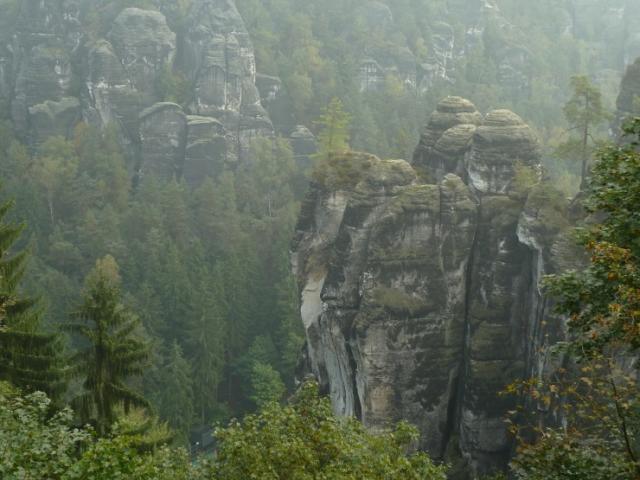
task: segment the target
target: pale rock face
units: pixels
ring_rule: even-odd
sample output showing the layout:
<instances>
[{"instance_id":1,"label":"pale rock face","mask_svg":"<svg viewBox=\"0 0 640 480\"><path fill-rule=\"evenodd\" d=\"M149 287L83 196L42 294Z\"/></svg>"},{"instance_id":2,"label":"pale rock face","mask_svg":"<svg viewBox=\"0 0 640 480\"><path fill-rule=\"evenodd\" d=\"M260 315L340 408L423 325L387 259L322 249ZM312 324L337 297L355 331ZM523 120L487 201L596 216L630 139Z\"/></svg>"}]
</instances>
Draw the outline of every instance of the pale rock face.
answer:
<instances>
[{"instance_id":1,"label":"pale rock face","mask_svg":"<svg viewBox=\"0 0 640 480\"><path fill-rule=\"evenodd\" d=\"M253 138L264 136L273 136L273 127L268 115L262 106L259 92L256 86L256 70L253 49L249 35L233 1L227 0L197 0L193 4L187 20L187 33L185 39L184 68L195 83L195 98L191 110L198 115L218 118L224 125L230 138L227 162L244 161L248 159L249 146Z\"/></svg>"},{"instance_id":2,"label":"pale rock face","mask_svg":"<svg viewBox=\"0 0 640 480\"><path fill-rule=\"evenodd\" d=\"M205 178L214 178L219 172L223 171L226 160L227 146L227 138L224 126L219 120L209 117L187 116L188 130L184 164L182 170L182 175L186 182L193 187L200 185Z\"/></svg>"},{"instance_id":3,"label":"pale rock face","mask_svg":"<svg viewBox=\"0 0 640 480\"><path fill-rule=\"evenodd\" d=\"M139 142L138 127L138 119L140 111L154 101L150 91L146 96L134 86L122 63L122 59L116 54L111 43L103 39L97 41L88 51L88 68L89 74L86 85L86 109L85 116L93 123L101 126L114 125L119 126L123 136L128 144Z\"/></svg>"},{"instance_id":4,"label":"pale rock face","mask_svg":"<svg viewBox=\"0 0 640 480\"><path fill-rule=\"evenodd\" d=\"M119 128L121 142L128 153L132 174L141 168L138 147L141 143L141 113L158 101L155 88L157 75L172 68L176 50L176 35L169 28L163 14L156 11L128 7L118 14L106 38L98 39L87 47L87 73L84 96L84 118L90 122L101 127L113 125ZM151 169L156 173L170 171L167 169Z\"/></svg>"},{"instance_id":5,"label":"pale rock face","mask_svg":"<svg viewBox=\"0 0 640 480\"><path fill-rule=\"evenodd\" d=\"M617 109L616 115L612 125L615 136L619 135L621 126L625 119L633 115L640 115L640 58L637 58L635 62L627 67L626 73L623 77L618 98L616 103Z\"/></svg>"},{"instance_id":6,"label":"pale rock face","mask_svg":"<svg viewBox=\"0 0 640 480\"><path fill-rule=\"evenodd\" d=\"M52 136L59 136L71 138L75 127L81 118L81 105L79 100L74 97L64 97L58 102L48 100L43 103L30 107L29 109L31 136L38 142L42 142L45 139ZM37 142L35 146L40 146Z\"/></svg>"},{"instance_id":7,"label":"pale rock face","mask_svg":"<svg viewBox=\"0 0 640 480\"><path fill-rule=\"evenodd\" d=\"M81 120L102 128L111 125L116 127L132 176L152 172L161 176L185 175L189 184L197 185L204 179L240 162L248 162L250 143L257 137L274 137L273 126L256 87L256 69L252 43L233 0L192 0L183 23L168 22L165 11L173 21L180 16L174 1L155 0L152 4L157 8L120 8L114 1L105 6L105 18L113 18L103 37L94 38L95 25L82 25L83 0L23 0L15 7L12 2L0 2L0 100L9 104L15 128L34 150L50 135L71 136L74 126ZM193 117L189 129L183 108L176 106L155 111L153 107L160 101L159 80L171 80L173 76L178 79L183 76L194 85L193 104L184 106ZM278 98L280 87L277 78L267 88L265 102ZM152 125L152 119L158 119L159 125ZM178 43L182 54L177 59ZM153 145L151 139L158 139L158 145Z\"/></svg>"},{"instance_id":8,"label":"pale rock face","mask_svg":"<svg viewBox=\"0 0 640 480\"><path fill-rule=\"evenodd\" d=\"M152 173L160 178L171 178L182 171L187 135L187 119L181 107L172 103L158 103L143 111L140 116L141 163L139 168L142 179L147 174Z\"/></svg>"},{"instance_id":9,"label":"pale rock face","mask_svg":"<svg viewBox=\"0 0 640 480\"><path fill-rule=\"evenodd\" d=\"M243 102L244 89L255 89L255 60L246 28L233 2L226 0L200 0L195 2L187 20L188 28L185 41L187 50L184 62L187 70L196 80L196 95L194 111L201 115L218 115L230 110L238 112ZM259 98L256 92L248 92L254 99Z\"/></svg>"},{"instance_id":10,"label":"pale rock face","mask_svg":"<svg viewBox=\"0 0 640 480\"><path fill-rule=\"evenodd\" d=\"M450 97L441 103L424 132L414 160L439 179L424 184L405 161L383 161L371 156L351 186L337 191L329 185L315 184L303 205L294 245L293 262L301 293L301 313L307 336L309 364L340 415L357 415L370 429L382 429L390 422L405 419L421 429L420 445L436 457L466 465L472 477L506 465L513 447L502 418L519 400L497 395L511 381L539 371L545 364L530 345L543 346L540 311L545 307L536 283L547 270L541 256L552 258L553 233L541 227L533 206L527 208L521 198L508 196L516 162L534 166L538 158L536 138L518 116L508 111L493 111L483 118L469 101ZM455 478L464 478L460 471L453 469Z\"/></svg>"},{"instance_id":11,"label":"pale rock face","mask_svg":"<svg viewBox=\"0 0 640 480\"><path fill-rule=\"evenodd\" d=\"M66 127L54 125L58 122L64 125L69 117L70 102L64 99L69 96L72 76L71 57L78 46L81 33L78 18L77 2L58 0L47 2L28 0L20 3L18 17L20 21L13 25L2 25L7 32L4 45L0 49L0 96L10 97L11 101L12 117L16 130L22 133L34 148L44 141L44 136L49 132L62 133ZM45 117L58 112L63 116L50 122ZM45 105L47 101L61 104L56 107L51 104ZM80 110L76 108L72 115L77 117ZM37 119L32 122L32 115L38 115Z\"/></svg>"},{"instance_id":12,"label":"pale rock face","mask_svg":"<svg viewBox=\"0 0 640 480\"><path fill-rule=\"evenodd\" d=\"M410 91L415 91L418 86L418 69L417 60L411 49L403 42L393 51L387 48L380 48L373 45L363 51L358 74L359 82L361 91L380 91L384 86L385 78L390 74L399 79L405 88ZM395 28L393 15L390 7L384 3L376 1L366 3L355 11L355 18L371 31L377 31L392 32Z\"/></svg>"},{"instance_id":13,"label":"pale rock face","mask_svg":"<svg viewBox=\"0 0 640 480\"><path fill-rule=\"evenodd\" d=\"M169 29L164 15L160 12L135 8L127 8L118 15L108 36L114 51L124 68L131 86L139 91L151 94L148 90L153 90L155 78L164 68L172 66L176 50L176 34Z\"/></svg>"},{"instance_id":14,"label":"pale rock face","mask_svg":"<svg viewBox=\"0 0 640 480\"><path fill-rule=\"evenodd\" d=\"M301 169L306 170L312 166L311 156L317 152L317 144L316 139L312 132L306 127L302 125L297 125L289 135L289 138L296 162Z\"/></svg>"},{"instance_id":15,"label":"pale rock face","mask_svg":"<svg viewBox=\"0 0 640 480\"><path fill-rule=\"evenodd\" d=\"M451 71L453 67L453 60L455 56L455 36L453 27L447 23L443 22L437 22L432 27L431 41L433 46L428 61L421 66L422 73L419 87L421 91L425 92L429 90L437 80L449 80Z\"/></svg>"},{"instance_id":16,"label":"pale rock face","mask_svg":"<svg viewBox=\"0 0 640 480\"><path fill-rule=\"evenodd\" d=\"M472 145L466 160L470 182L477 191L484 194L504 194L508 192L515 174L515 166L519 163L525 166L536 166L539 162L538 144L534 133L522 120L519 116L507 110L495 110L487 114L482 124L474 132Z\"/></svg>"},{"instance_id":17,"label":"pale rock face","mask_svg":"<svg viewBox=\"0 0 640 480\"><path fill-rule=\"evenodd\" d=\"M460 97L446 97L439 103L436 109L431 115L425 127L413 156L412 165L431 181L438 182L442 180L447 173L456 173L464 178L466 174L464 162L464 158L476 128L482 121L482 116L471 102Z\"/></svg>"}]
</instances>

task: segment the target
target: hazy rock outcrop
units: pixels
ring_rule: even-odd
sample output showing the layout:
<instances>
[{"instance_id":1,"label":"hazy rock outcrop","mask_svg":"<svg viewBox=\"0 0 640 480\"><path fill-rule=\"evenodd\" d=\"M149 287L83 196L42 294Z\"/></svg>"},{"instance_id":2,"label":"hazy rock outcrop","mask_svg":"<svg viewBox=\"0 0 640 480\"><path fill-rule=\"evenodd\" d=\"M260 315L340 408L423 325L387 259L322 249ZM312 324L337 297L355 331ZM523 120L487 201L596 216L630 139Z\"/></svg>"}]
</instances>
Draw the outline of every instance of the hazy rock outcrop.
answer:
<instances>
[{"instance_id":1,"label":"hazy rock outcrop","mask_svg":"<svg viewBox=\"0 0 640 480\"><path fill-rule=\"evenodd\" d=\"M190 108L195 115L217 117L224 125L232 140L230 144L231 152L227 157L228 161L245 158L251 139L257 136L268 136L273 134L273 127L267 113L262 106L259 92L256 86L256 74L255 59L249 35L233 1L229 0L196 0L193 5L187 19L187 33L185 37L185 51L182 61L182 67L195 84L194 100Z\"/></svg>"},{"instance_id":2,"label":"hazy rock outcrop","mask_svg":"<svg viewBox=\"0 0 640 480\"><path fill-rule=\"evenodd\" d=\"M439 181L448 173L454 173L464 178L466 174L464 158L477 127L482 121L482 116L471 102L460 97L447 97L438 104L436 111L432 113L427 124L424 129L417 147L414 153L412 163L414 167L432 181Z\"/></svg>"},{"instance_id":3,"label":"hazy rock outcrop","mask_svg":"<svg viewBox=\"0 0 640 480\"><path fill-rule=\"evenodd\" d=\"M515 176L515 166L519 164L526 166L536 166L539 161L538 143L534 133L529 126L525 124L519 116L508 110L494 110L486 115L483 122L475 131L471 148L466 159L468 176L471 184L479 192L486 194L505 194L510 190L512 181Z\"/></svg>"},{"instance_id":4,"label":"hazy rock outcrop","mask_svg":"<svg viewBox=\"0 0 640 480\"><path fill-rule=\"evenodd\" d=\"M640 115L640 57L635 62L628 67L621 83L619 95L616 102L617 110L613 125L616 135L619 133L621 125L626 118L635 115Z\"/></svg>"},{"instance_id":5,"label":"hazy rock outcrop","mask_svg":"<svg viewBox=\"0 0 640 480\"><path fill-rule=\"evenodd\" d=\"M184 163L182 171L182 175L188 185L197 186L208 177L213 178L220 172L224 170L227 150L227 140L224 126L219 120L209 117L187 116L188 131Z\"/></svg>"},{"instance_id":6,"label":"hazy rock outcrop","mask_svg":"<svg viewBox=\"0 0 640 480\"><path fill-rule=\"evenodd\" d=\"M165 102L156 104L140 113L140 127L141 161L139 166L140 176L143 177L151 173L160 178L171 178L179 175L182 169L185 152L187 136L187 119L181 107L172 103Z\"/></svg>"},{"instance_id":7,"label":"hazy rock outcrop","mask_svg":"<svg viewBox=\"0 0 640 480\"><path fill-rule=\"evenodd\" d=\"M144 176L152 173L166 178L185 174L193 185L206 176L215 175L226 167L246 160L251 140L259 136L273 136L273 127L256 87L255 60L251 41L233 0L195 0L184 5L159 0L144 8L121 8L114 2L106 4L97 19L87 14L89 5L80 0L26 0L18 3L6 2L0 3L0 101L10 105L14 128L35 149L50 135L70 137L76 124L82 120L99 127L116 126L128 160L131 174ZM269 86L265 102L278 94L278 85ZM165 100L182 102L169 107ZM187 125L186 115L195 115L189 122L192 128Z\"/></svg>"},{"instance_id":8,"label":"hazy rock outcrop","mask_svg":"<svg viewBox=\"0 0 640 480\"><path fill-rule=\"evenodd\" d=\"M76 126L81 119L81 105L79 100L74 97L62 97L59 102L47 100L43 103L28 108L30 128L30 133L34 145L37 146L43 141L49 137L54 136L59 136L70 138Z\"/></svg>"},{"instance_id":9,"label":"hazy rock outcrop","mask_svg":"<svg viewBox=\"0 0 640 480\"><path fill-rule=\"evenodd\" d=\"M546 219L512 187L517 163L535 167L538 162L537 142L530 128L514 113L499 109L482 117L471 103L461 98L448 98L439 105L423 134L414 159L431 176L426 184L404 160L381 160L365 154L349 154L328 164L328 172L315 183L302 208L292 260L301 291L301 315L306 330L310 367L331 396L335 410L340 414L357 416L373 429L403 418L417 425L422 432L421 445L434 455L468 468L472 475L507 465L512 446L502 418L518 399L497 397L508 382L538 370L538 353L530 348L541 336L541 312L545 308L536 284L546 270L558 230L540 228ZM331 165L340 165L332 174Z\"/></svg>"},{"instance_id":10,"label":"hazy rock outcrop","mask_svg":"<svg viewBox=\"0 0 640 480\"><path fill-rule=\"evenodd\" d=\"M317 152L317 144L316 139L312 132L306 127L302 125L298 125L289 133L289 138L296 162L303 170L311 167L312 163L311 156Z\"/></svg>"},{"instance_id":11,"label":"hazy rock outcrop","mask_svg":"<svg viewBox=\"0 0 640 480\"><path fill-rule=\"evenodd\" d=\"M140 115L144 109L149 107L159 100L156 90L156 79L163 71L171 70L176 52L176 35L169 28L163 14L157 11L134 8L126 8L116 17L106 39L99 39L89 47L87 69L86 117L90 121L102 126L113 124L119 126L125 146L136 145L140 142Z\"/></svg>"},{"instance_id":12,"label":"hazy rock outcrop","mask_svg":"<svg viewBox=\"0 0 640 480\"><path fill-rule=\"evenodd\" d=\"M4 25L10 33L4 40L0 53L0 94L10 98L12 117L16 129L30 144L37 145L43 141L48 132L61 133L69 116L69 110L74 102L70 100L72 85L72 74L71 59L80 42L81 32L77 2L61 0L46 2L27 0L19 4L19 11L14 18L18 20L15 25ZM71 116L79 116L77 105ZM38 116L34 121L36 125L31 124L33 115Z\"/></svg>"},{"instance_id":13,"label":"hazy rock outcrop","mask_svg":"<svg viewBox=\"0 0 640 480\"><path fill-rule=\"evenodd\" d=\"M118 15L108 36L114 51L124 68L130 85L147 96L152 96L157 75L165 68L172 66L176 51L176 34L169 29L165 16L160 12L135 8L127 8Z\"/></svg>"},{"instance_id":14,"label":"hazy rock outcrop","mask_svg":"<svg viewBox=\"0 0 640 480\"><path fill-rule=\"evenodd\" d=\"M418 85L418 62L413 52L404 41L391 48L386 44L381 44L377 42L373 42L363 50L358 73L359 82L361 91L380 91L384 86L386 77L390 75L396 78L409 90L415 90ZM355 11L355 20L364 24L369 31L392 33L394 29L394 18L390 7L382 2L372 1L365 4Z\"/></svg>"}]
</instances>

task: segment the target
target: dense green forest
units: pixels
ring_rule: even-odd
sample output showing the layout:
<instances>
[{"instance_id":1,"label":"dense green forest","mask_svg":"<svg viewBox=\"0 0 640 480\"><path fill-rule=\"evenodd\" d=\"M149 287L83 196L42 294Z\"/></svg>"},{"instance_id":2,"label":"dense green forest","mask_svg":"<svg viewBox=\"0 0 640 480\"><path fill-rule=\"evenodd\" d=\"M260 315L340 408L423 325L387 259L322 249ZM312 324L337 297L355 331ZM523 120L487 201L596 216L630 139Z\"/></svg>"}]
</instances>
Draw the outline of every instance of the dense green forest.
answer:
<instances>
[{"instance_id":1,"label":"dense green forest","mask_svg":"<svg viewBox=\"0 0 640 480\"><path fill-rule=\"evenodd\" d=\"M192 67L203 35L195 0L139 0L55 2L65 22L72 16L81 30L77 38L63 30L69 26L34 3L0 0L0 350L0 455L0 477L10 479L300 478L443 479L453 454L434 463L425 453L414 453L420 435L404 422L388 432L369 433L357 420L337 420L321 386L300 380L305 373L305 330L300 318L300 289L291 267L291 244L309 185L349 187L362 172L338 155L350 150L410 161L430 112L448 95L468 98L482 114L498 108L515 111L533 130L540 144L542 171L518 165L519 202L536 192L558 216L571 218L591 265L580 271L548 277L545 291L558 301L555 314L569 319L560 355L584 374L574 387L575 378L516 382L505 390L528 400L508 417L519 448L511 469L515 479L529 480L561 478L632 479L639 469L637 373L617 356L638 349L638 144L612 145L621 127L616 98L640 28L633 1L612 0L606 9L574 2L498 0L477 8L456 0L242 0L226 1L212 24L230 23L223 42L224 79L201 80L203 66ZM202 148L214 150L223 136L228 148L213 173L190 177L172 166L170 175L143 166L162 137L144 122L156 105L180 111L182 154L202 140L186 128L205 123L226 131ZM153 74L122 101L114 92L136 82L112 78L111 49L120 56L118 69L140 52L120 48L111 28L125 9L133 7L163 14L172 54L154 64L161 47L139 47ZM227 103L212 115L199 94L220 81ZM312 132L316 153L296 153L291 131L304 125ZM545 419L563 410L570 426L528 427L541 422L539 402L545 403ZM66 132L55 130L69 98L79 99ZM599 429L584 428L585 422L605 417ZM640 135L637 122L627 127L628 139ZM195 455L216 445L217 458ZM112 88L102 100L94 93L101 88ZM640 112L637 97L626 111ZM35 38L56 38L42 47ZM50 82L47 68L60 77ZM270 119L264 135L262 116Z\"/></svg>"}]
</instances>

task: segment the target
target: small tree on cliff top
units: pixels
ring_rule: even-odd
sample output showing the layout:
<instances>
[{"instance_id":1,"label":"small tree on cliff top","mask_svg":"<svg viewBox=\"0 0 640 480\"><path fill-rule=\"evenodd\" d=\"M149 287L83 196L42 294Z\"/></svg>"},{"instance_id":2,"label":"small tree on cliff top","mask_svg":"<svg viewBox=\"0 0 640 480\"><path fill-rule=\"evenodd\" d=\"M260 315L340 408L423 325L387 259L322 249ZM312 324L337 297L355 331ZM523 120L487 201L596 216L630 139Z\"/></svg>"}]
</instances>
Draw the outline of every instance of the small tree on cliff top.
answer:
<instances>
[{"instance_id":1,"label":"small tree on cliff top","mask_svg":"<svg viewBox=\"0 0 640 480\"><path fill-rule=\"evenodd\" d=\"M581 189L585 189L589 166L594 150L594 130L610 117L602 104L602 96L600 90L590 82L587 76L574 76L571 80L573 95L564 107L564 114L573 131L579 133L578 137L571 138L560 147L558 153L563 156L575 158L581 161Z\"/></svg>"},{"instance_id":2,"label":"small tree on cliff top","mask_svg":"<svg viewBox=\"0 0 640 480\"><path fill-rule=\"evenodd\" d=\"M318 136L318 142L319 150L317 155L320 157L325 157L333 153L344 151L349 149L349 145L350 135L349 130L351 119L351 115L344 110L344 106L341 100L334 97L315 123L320 129Z\"/></svg>"}]
</instances>

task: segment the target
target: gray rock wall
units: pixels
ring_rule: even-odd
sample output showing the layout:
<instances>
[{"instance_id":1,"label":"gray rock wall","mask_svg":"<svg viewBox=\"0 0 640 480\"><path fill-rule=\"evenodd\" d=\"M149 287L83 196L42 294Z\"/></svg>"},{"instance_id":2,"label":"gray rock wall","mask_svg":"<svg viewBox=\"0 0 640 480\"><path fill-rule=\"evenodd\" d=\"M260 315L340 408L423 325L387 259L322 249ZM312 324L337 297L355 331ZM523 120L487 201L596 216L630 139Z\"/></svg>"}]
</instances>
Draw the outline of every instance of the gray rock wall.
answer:
<instances>
[{"instance_id":1,"label":"gray rock wall","mask_svg":"<svg viewBox=\"0 0 640 480\"><path fill-rule=\"evenodd\" d=\"M501 109L482 116L468 100L448 97L437 108L416 151L413 163L429 173L427 180L403 160L382 160L363 154L350 154L340 161L353 162L360 174L351 176L348 183L321 180L315 184L303 207L294 246L293 263L301 291L301 314L307 335L309 364L332 399L336 413L360 417L371 429L383 428L391 422L406 418L421 430L421 446L437 457L454 463L453 475L464 479L463 469L471 476L506 466L513 447L503 420L506 412L514 407L518 399L497 396L510 381L537 373L542 367L538 351L531 345L541 345L544 304L537 287L542 274L549 269L554 232L538 228L542 220L534 216L533 209L512 187L516 163L534 167L538 164L538 144L530 128L515 114Z\"/></svg>"},{"instance_id":2,"label":"gray rock wall","mask_svg":"<svg viewBox=\"0 0 640 480\"><path fill-rule=\"evenodd\" d=\"M617 110L612 127L614 131L614 136L619 136L621 125L628 117L640 115L640 56L635 62L628 67L621 83L620 92L616 104Z\"/></svg>"},{"instance_id":3,"label":"gray rock wall","mask_svg":"<svg viewBox=\"0 0 640 480\"><path fill-rule=\"evenodd\" d=\"M261 105L256 83L255 59L249 35L232 0L193 0L182 24L169 24L163 10L177 18L174 3L157 2L159 9L128 8L113 12L112 23L98 29L82 12L86 6L81 0L24 0L12 11L7 1L0 6L0 100L10 105L15 128L35 151L49 136L60 135L69 138L76 124L82 120L100 127L116 125L127 154L132 175L158 175L162 177L185 174L190 184L197 184L206 175L215 175L226 167L248 160L249 143L257 136L273 136L273 127L268 115ZM177 81L184 81L192 95L180 105L167 106L164 100L175 98L167 90ZM188 114L202 119L187 121Z\"/></svg>"}]
</instances>

